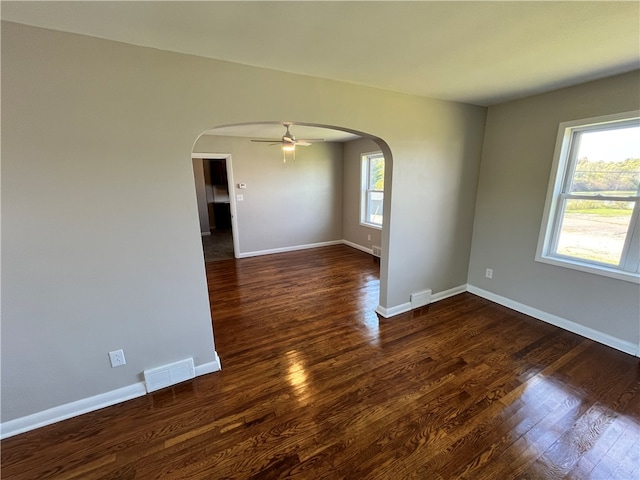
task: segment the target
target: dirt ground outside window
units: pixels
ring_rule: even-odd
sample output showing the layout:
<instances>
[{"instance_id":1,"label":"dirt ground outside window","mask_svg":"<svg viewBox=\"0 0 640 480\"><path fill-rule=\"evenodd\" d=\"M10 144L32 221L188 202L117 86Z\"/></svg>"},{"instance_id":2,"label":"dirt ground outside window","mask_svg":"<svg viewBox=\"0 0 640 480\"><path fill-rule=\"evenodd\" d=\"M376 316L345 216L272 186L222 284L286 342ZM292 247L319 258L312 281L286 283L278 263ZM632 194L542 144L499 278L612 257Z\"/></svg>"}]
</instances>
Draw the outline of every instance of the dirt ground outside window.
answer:
<instances>
[{"instance_id":1,"label":"dirt ground outside window","mask_svg":"<svg viewBox=\"0 0 640 480\"><path fill-rule=\"evenodd\" d=\"M564 218L557 250L559 254L615 265L619 264L631 217L630 213L615 216L566 212Z\"/></svg>"}]
</instances>

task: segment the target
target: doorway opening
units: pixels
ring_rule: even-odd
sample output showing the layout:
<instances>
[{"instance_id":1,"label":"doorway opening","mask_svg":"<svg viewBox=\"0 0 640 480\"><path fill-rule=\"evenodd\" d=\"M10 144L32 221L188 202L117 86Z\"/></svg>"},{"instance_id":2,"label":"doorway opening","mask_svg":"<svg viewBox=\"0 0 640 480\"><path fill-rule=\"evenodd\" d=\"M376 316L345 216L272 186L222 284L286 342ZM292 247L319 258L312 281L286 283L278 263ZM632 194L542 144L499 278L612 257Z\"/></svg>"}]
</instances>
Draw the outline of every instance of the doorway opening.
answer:
<instances>
[{"instance_id":1,"label":"doorway opening","mask_svg":"<svg viewBox=\"0 0 640 480\"><path fill-rule=\"evenodd\" d=\"M231 154L220 155L216 154L193 154L192 158L200 224L204 259L205 263L236 258L238 250L235 246L237 235L234 228L234 208L231 199L233 191L231 160Z\"/></svg>"}]
</instances>

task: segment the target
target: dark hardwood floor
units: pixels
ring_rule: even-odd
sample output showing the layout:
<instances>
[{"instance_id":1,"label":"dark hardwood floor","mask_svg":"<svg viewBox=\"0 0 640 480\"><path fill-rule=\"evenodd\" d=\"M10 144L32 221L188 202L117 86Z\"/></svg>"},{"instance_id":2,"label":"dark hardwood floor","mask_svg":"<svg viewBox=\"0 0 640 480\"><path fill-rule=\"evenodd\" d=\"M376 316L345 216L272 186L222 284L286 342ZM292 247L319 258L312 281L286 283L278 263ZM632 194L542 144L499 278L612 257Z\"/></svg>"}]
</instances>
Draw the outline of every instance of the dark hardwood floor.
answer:
<instances>
[{"instance_id":1,"label":"dark hardwood floor","mask_svg":"<svg viewBox=\"0 0 640 480\"><path fill-rule=\"evenodd\" d=\"M207 264L216 345L224 370L131 401L4 440L2 444L2 479L279 479L554 479L638 479L640 475L640 374L638 359L466 293L391 319L381 319L374 313L378 295L378 267L368 255L345 246L341 246Z\"/></svg>"}]
</instances>

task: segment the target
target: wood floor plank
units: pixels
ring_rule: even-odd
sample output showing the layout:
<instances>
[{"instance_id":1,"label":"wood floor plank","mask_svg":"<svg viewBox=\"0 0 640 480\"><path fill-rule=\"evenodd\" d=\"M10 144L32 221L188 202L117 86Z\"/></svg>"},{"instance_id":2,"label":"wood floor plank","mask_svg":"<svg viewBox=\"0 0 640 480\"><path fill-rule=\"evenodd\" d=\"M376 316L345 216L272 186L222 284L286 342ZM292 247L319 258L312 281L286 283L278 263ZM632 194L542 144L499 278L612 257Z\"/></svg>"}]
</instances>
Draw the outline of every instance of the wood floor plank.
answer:
<instances>
[{"instance_id":1,"label":"wood floor plank","mask_svg":"<svg viewBox=\"0 0 640 480\"><path fill-rule=\"evenodd\" d=\"M640 474L640 372L637 359L468 293L461 294L386 320L376 315L379 265L367 254L342 245L252 258L218 261L206 264L216 348L223 362L223 370L123 403L1 441L2 479L279 479L410 479L609 478L629 480Z\"/></svg>"}]
</instances>

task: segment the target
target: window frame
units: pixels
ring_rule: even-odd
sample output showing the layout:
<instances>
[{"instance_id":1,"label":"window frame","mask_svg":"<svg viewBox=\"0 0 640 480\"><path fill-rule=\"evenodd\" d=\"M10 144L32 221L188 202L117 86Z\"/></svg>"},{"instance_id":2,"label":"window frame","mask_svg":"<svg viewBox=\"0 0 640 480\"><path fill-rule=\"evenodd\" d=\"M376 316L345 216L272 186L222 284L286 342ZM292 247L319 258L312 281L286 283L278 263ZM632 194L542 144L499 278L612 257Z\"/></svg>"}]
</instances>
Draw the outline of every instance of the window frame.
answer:
<instances>
[{"instance_id":1,"label":"window frame","mask_svg":"<svg viewBox=\"0 0 640 480\"><path fill-rule=\"evenodd\" d=\"M385 161L383 151L361 153L361 184L360 207L360 225L363 226L375 229L382 230L384 221L384 216L381 224L379 224L368 221L370 211L369 209L370 205L369 198L372 193L380 193L384 196L384 185L382 190L371 189L369 184L370 174L371 159L381 158ZM386 167L386 160L385 162L385 169Z\"/></svg>"},{"instance_id":2,"label":"window frame","mask_svg":"<svg viewBox=\"0 0 640 480\"><path fill-rule=\"evenodd\" d=\"M572 194L569 192L578 162L575 139L577 133L609 129L613 126L620 128L640 125L640 110L562 122L559 126L554 155L536 253L535 260L539 262L590 273L640 284L640 196L605 196ZM570 199L590 199L635 202L619 265L615 266L556 253L563 218L565 202Z\"/></svg>"}]
</instances>

